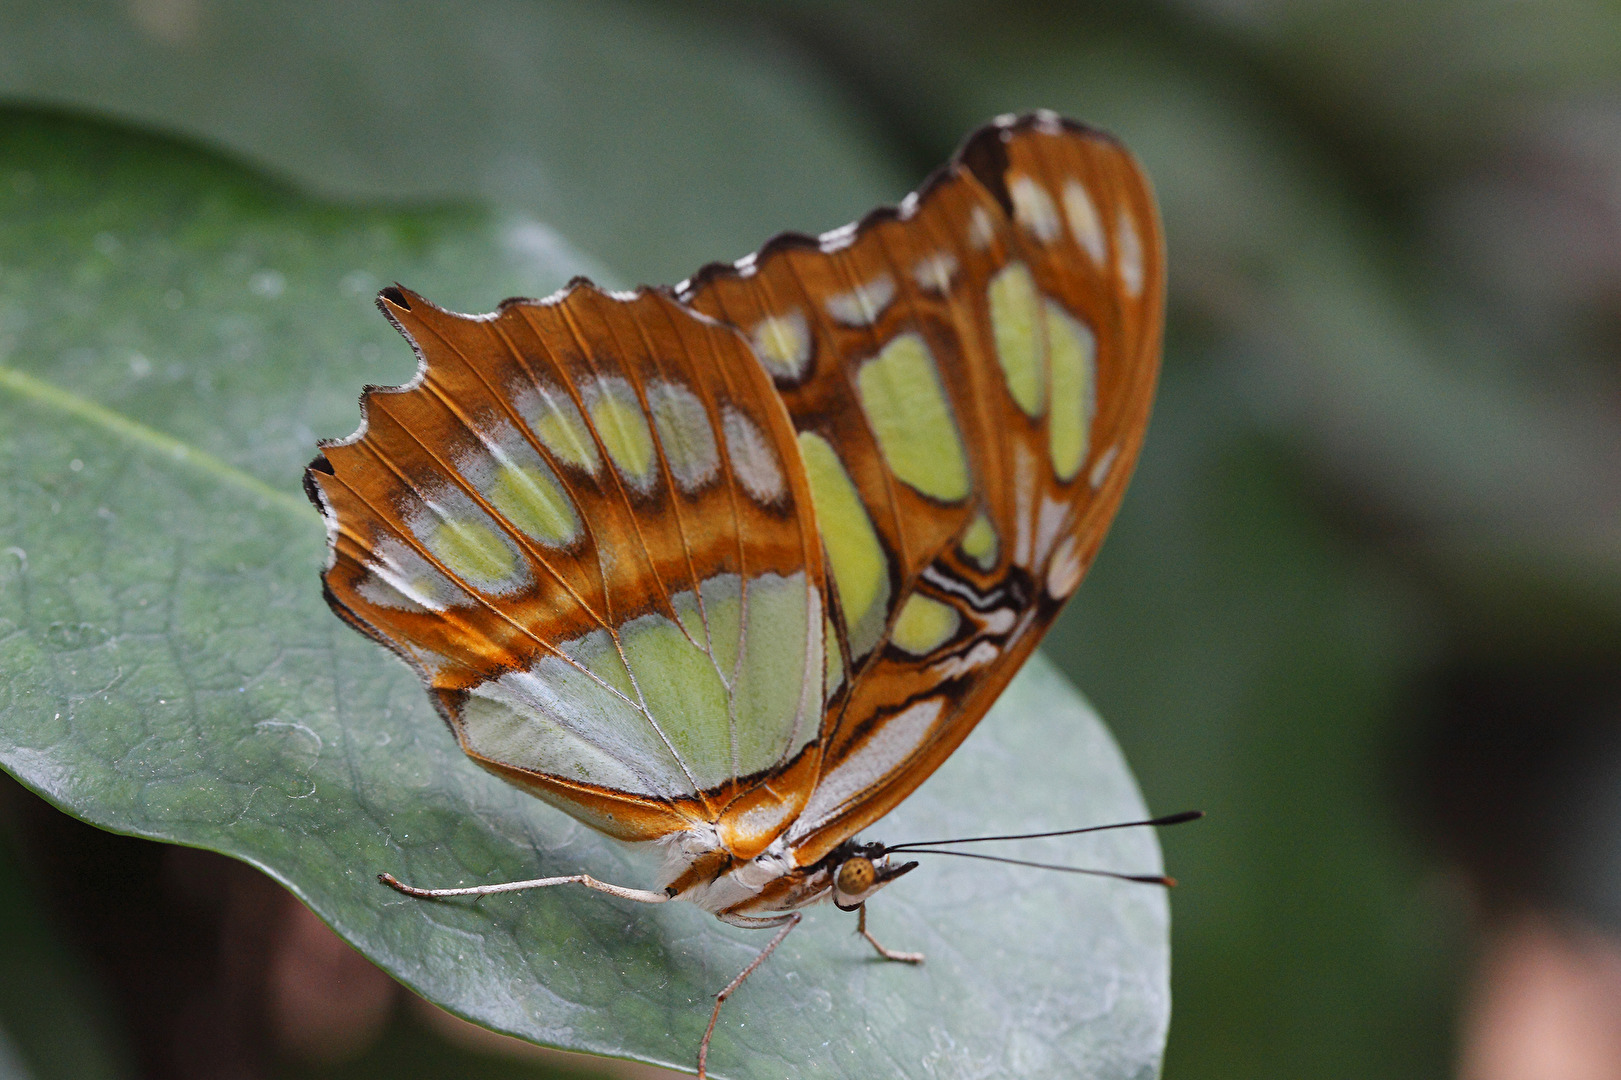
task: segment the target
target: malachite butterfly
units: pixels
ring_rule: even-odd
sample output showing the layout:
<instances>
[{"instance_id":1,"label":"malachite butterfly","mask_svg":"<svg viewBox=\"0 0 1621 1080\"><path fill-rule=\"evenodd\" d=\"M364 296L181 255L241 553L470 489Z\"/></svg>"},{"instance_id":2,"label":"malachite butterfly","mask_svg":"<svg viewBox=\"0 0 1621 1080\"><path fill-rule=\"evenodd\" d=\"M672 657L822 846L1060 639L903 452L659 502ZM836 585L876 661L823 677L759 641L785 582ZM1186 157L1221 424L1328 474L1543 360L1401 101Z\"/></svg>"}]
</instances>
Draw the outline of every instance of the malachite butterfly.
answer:
<instances>
[{"instance_id":1,"label":"malachite butterfly","mask_svg":"<svg viewBox=\"0 0 1621 1080\"><path fill-rule=\"evenodd\" d=\"M1145 175L1114 139L1048 112L996 119L898 205L818 237L784 233L733 264L712 264L674 287L609 293L580 278L547 300L507 300L490 316L455 315L400 287L384 289L377 303L415 348L421 370L407 386L365 391L359 432L321 447L306 483L328 526L327 599L338 616L398 654L417 672L463 750L478 764L613 837L664 846L666 877L651 891L606 885L584 876L454 890L400 889L434 897L575 882L641 901L687 900L735 925L781 928L762 958L818 899L863 912L866 899L910 867L853 838L905 798L960 744L1033 650L1091 563L1123 495L1144 435L1158 369L1165 286L1161 231Z\"/></svg>"}]
</instances>

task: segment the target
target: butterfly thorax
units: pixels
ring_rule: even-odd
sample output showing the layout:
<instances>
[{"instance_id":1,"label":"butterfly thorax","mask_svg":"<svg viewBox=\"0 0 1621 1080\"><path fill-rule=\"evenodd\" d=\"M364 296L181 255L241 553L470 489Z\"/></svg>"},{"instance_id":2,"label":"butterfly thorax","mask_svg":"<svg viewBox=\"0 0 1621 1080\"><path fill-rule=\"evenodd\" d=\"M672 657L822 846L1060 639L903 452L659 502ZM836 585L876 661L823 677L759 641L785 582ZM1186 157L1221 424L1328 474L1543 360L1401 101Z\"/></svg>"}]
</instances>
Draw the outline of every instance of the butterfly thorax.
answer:
<instances>
[{"instance_id":1,"label":"butterfly thorax","mask_svg":"<svg viewBox=\"0 0 1621 1080\"><path fill-rule=\"evenodd\" d=\"M711 845L715 833L698 828L667 839L665 874L667 891L729 922L749 926L830 898L843 910L853 910L884 885L910 870L916 863L893 865L881 860L883 846L847 840L810 865L798 865L793 847L781 837L754 858L742 859Z\"/></svg>"},{"instance_id":2,"label":"butterfly thorax","mask_svg":"<svg viewBox=\"0 0 1621 1080\"><path fill-rule=\"evenodd\" d=\"M808 867L798 866L785 842L778 840L754 858L741 859L718 850L690 860L667 887L674 895L726 920L744 923L803 907L820 899L831 887L831 870L821 863Z\"/></svg>"}]
</instances>

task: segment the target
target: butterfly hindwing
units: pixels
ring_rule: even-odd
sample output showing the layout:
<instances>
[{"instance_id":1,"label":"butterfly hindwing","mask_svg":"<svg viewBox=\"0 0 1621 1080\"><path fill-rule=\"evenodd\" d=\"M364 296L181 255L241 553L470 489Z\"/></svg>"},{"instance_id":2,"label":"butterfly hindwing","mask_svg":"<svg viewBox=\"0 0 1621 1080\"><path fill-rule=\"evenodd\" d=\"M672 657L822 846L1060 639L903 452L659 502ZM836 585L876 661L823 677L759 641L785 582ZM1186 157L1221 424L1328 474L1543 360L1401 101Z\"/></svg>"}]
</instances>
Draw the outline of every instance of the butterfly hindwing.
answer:
<instances>
[{"instance_id":1,"label":"butterfly hindwing","mask_svg":"<svg viewBox=\"0 0 1621 1080\"><path fill-rule=\"evenodd\" d=\"M423 370L413 385L364 397L366 424L357 438L327 446L311 473L335 537L327 591L340 613L392 647L419 670L469 755L615 835L646 838L715 818L751 781L814 749L822 717L822 563L804 478L794 458L794 434L768 381L738 336L654 292L618 298L581 283L550 302L511 301L487 319L454 315L396 288L379 302L420 352Z\"/></svg>"}]
</instances>

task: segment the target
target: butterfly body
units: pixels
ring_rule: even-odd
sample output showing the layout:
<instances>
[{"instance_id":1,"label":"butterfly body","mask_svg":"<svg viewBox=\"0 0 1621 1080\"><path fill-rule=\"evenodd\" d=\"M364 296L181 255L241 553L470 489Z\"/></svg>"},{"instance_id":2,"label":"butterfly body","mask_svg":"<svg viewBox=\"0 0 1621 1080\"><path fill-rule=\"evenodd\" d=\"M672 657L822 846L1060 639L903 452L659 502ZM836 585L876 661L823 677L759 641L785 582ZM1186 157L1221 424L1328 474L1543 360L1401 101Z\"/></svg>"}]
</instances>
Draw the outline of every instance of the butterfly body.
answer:
<instances>
[{"instance_id":1,"label":"butterfly body","mask_svg":"<svg viewBox=\"0 0 1621 1080\"><path fill-rule=\"evenodd\" d=\"M620 840L659 842L667 855L661 890L741 925L774 925L823 897L851 909L910 866L890 866L852 838L903 800L961 743L1035 647L1095 556L1139 452L1157 373L1165 282L1158 219L1142 172L1114 140L1047 112L988 124L902 204L820 237L784 234L735 264L713 264L673 288L609 294L582 280L545 301L509 300L490 316L453 315L398 287L383 291L378 304L416 348L422 367L410 385L366 390L361 431L323 446L306 484L329 525L326 595L335 612L411 664L467 754L487 769Z\"/></svg>"}]
</instances>

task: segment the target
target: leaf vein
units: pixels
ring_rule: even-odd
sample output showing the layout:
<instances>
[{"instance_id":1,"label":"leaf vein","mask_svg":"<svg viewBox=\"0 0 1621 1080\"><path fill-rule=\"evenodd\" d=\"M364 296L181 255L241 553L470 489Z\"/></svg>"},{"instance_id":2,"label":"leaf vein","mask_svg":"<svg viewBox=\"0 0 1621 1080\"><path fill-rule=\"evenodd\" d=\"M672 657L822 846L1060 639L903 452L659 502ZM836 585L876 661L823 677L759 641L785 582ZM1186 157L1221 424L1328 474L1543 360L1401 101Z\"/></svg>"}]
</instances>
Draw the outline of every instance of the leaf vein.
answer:
<instances>
[{"instance_id":1,"label":"leaf vein","mask_svg":"<svg viewBox=\"0 0 1621 1080\"><path fill-rule=\"evenodd\" d=\"M16 369L0 365L0 386L22 397L89 423L129 442L173 461L184 462L201 472L240 488L268 502L314 523L304 500L274 487L185 442Z\"/></svg>"}]
</instances>

